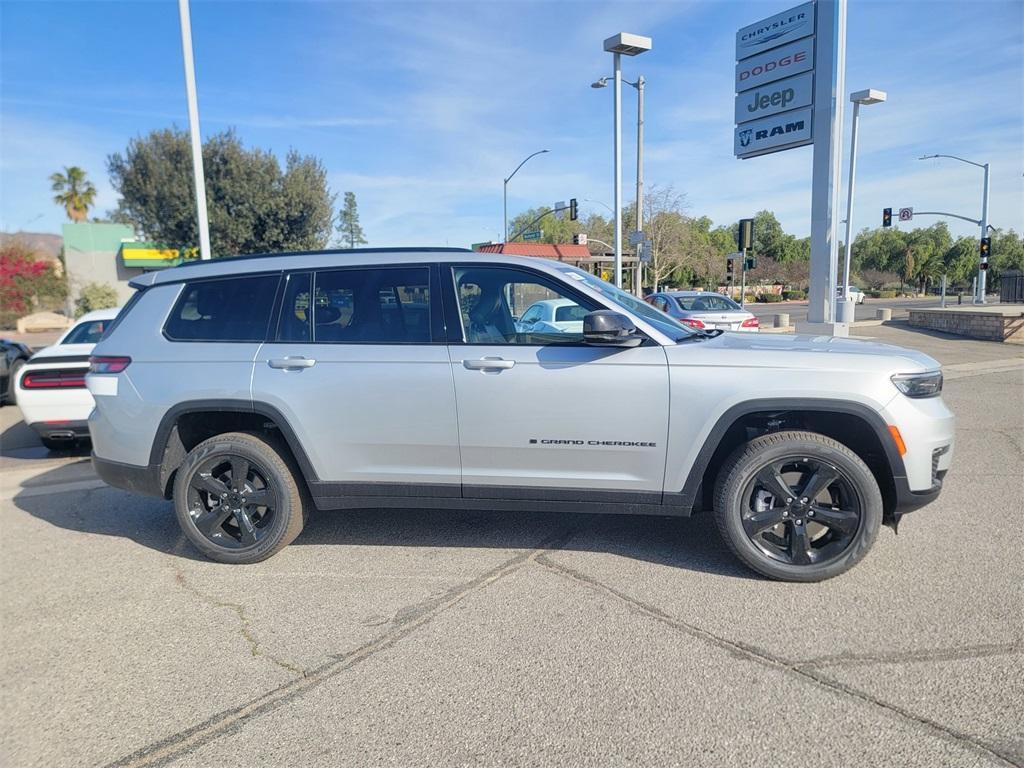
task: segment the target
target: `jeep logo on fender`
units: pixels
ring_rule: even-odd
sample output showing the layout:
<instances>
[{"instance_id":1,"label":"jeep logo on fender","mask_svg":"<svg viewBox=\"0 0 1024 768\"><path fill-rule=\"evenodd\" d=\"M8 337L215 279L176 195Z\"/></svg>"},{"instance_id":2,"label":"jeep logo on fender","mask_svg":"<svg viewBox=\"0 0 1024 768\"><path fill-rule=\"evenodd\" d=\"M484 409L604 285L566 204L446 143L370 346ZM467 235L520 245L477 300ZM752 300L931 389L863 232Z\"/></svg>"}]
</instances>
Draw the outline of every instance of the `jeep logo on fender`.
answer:
<instances>
[{"instance_id":1,"label":"jeep logo on fender","mask_svg":"<svg viewBox=\"0 0 1024 768\"><path fill-rule=\"evenodd\" d=\"M735 129L734 144L734 154L741 158L755 155L782 147L788 148L811 143L812 139L811 125L812 121L812 108L807 107L745 124Z\"/></svg>"},{"instance_id":2,"label":"jeep logo on fender","mask_svg":"<svg viewBox=\"0 0 1024 768\"><path fill-rule=\"evenodd\" d=\"M737 96L735 106L735 123L744 123L790 110L811 105L813 97L813 72L809 72L742 93Z\"/></svg>"},{"instance_id":3,"label":"jeep logo on fender","mask_svg":"<svg viewBox=\"0 0 1024 768\"><path fill-rule=\"evenodd\" d=\"M735 91L739 93L811 70L814 62L814 38L810 37L737 63L736 70Z\"/></svg>"}]
</instances>

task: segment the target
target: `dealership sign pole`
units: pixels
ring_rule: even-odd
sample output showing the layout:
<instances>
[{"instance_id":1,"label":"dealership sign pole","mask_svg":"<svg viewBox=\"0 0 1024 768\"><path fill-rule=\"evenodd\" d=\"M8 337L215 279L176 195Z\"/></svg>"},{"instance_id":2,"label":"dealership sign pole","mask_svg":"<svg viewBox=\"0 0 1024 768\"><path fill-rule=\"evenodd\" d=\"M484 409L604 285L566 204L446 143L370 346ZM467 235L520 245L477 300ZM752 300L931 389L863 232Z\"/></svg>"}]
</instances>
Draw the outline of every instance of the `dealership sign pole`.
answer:
<instances>
[{"instance_id":1,"label":"dealership sign pole","mask_svg":"<svg viewBox=\"0 0 1024 768\"><path fill-rule=\"evenodd\" d=\"M808 2L740 29L736 34L735 109L734 155L745 159L813 144L810 283L808 320L819 323L833 322L838 251L836 213L839 203L840 156L845 64L845 34L846 0L820 0Z\"/></svg>"},{"instance_id":2,"label":"dealership sign pole","mask_svg":"<svg viewBox=\"0 0 1024 768\"><path fill-rule=\"evenodd\" d=\"M205 260L211 259L211 254L204 172L195 79L189 8L189 0L179 0L179 10L190 133L197 212L197 225L199 235L200 259Z\"/></svg>"}]
</instances>

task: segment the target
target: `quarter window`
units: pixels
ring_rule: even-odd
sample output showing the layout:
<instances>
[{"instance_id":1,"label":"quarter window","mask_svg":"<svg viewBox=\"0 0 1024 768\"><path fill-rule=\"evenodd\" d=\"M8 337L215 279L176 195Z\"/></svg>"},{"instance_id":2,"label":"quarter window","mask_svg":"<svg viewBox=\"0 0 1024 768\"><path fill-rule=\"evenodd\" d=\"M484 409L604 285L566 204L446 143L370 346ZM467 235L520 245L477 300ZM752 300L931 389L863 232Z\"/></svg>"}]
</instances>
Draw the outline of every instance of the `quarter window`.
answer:
<instances>
[{"instance_id":1,"label":"quarter window","mask_svg":"<svg viewBox=\"0 0 1024 768\"><path fill-rule=\"evenodd\" d=\"M267 275L202 281L186 283L183 290L170 315L165 327L167 337L176 341L259 342L265 341L280 275Z\"/></svg>"}]
</instances>

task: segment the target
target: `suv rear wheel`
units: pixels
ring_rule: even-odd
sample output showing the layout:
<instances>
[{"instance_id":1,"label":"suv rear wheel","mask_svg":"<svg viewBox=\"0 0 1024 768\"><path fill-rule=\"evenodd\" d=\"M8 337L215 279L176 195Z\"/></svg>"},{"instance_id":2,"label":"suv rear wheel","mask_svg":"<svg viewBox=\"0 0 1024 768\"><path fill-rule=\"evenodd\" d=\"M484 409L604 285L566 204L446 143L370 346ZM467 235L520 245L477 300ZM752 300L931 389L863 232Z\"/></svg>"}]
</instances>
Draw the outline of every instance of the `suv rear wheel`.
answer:
<instances>
[{"instance_id":1,"label":"suv rear wheel","mask_svg":"<svg viewBox=\"0 0 1024 768\"><path fill-rule=\"evenodd\" d=\"M846 446L819 433L788 431L761 435L737 449L726 462L716 482L715 513L718 529L736 556L755 571L775 579L806 582L825 580L848 570L866 555L877 535L882 519L882 499L876 480L864 462Z\"/></svg>"},{"instance_id":2,"label":"suv rear wheel","mask_svg":"<svg viewBox=\"0 0 1024 768\"><path fill-rule=\"evenodd\" d=\"M178 521L185 535L204 555L218 562L237 564L255 563L270 557L292 542L302 530L304 521L304 500L294 467L284 454L259 435L236 432L218 435L201 443L189 452L177 473L174 484L174 504Z\"/></svg>"}]
</instances>

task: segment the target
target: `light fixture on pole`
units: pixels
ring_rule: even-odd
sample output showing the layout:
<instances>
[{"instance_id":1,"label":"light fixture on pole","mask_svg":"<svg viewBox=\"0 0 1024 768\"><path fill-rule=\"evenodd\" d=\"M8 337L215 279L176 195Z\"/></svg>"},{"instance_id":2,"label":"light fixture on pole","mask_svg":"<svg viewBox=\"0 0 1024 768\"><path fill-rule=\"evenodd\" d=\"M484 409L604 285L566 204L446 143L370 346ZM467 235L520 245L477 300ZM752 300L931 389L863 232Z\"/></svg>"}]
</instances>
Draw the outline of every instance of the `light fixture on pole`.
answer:
<instances>
[{"instance_id":1,"label":"light fixture on pole","mask_svg":"<svg viewBox=\"0 0 1024 768\"><path fill-rule=\"evenodd\" d=\"M533 153L525 158L506 179L504 177L503 206L504 230L503 241L507 243L508 239L507 206L507 186L510 180L515 176L519 169L523 167L530 159L540 154L548 153L550 151L545 149Z\"/></svg>"},{"instance_id":2,"label":"light fixture on pole","mask_svg":"<svg viewBox=\"0 0 1024 768\"><path fill-rule=\"evenodd\" d=\"M635 82L623 81L628 85L632 86L638 93L637 129L636 202L636 231L642 233L643 229L643 148L645 79L641 74ZM634 292L638 297L642 297L642 263L639 257L641 245L639 245L636 269L636 283ZM591 87L597 89L607 87L608 77L603 77L591 84Z\"/></svg>"},{"instance_id":3,"label":"light fixture on pole","mask_svg":"<svg viewBox=\"0 0 1024 768\"><path fill-rule=\"evenodd\" d=\"M852 323L855 319L855 305L850 303L850 275L852 244L852 224L858 138L859 110L861 105L869 105L885 102L888 95L884 92L873 88L850 93L850 99L854 106L852 120L850 159L848 178L848 192L844 247L845 252L842 302L839 308L839 321L843 323Z\"/></svg>"},{"instance_id":4,"label":"light fixture on pole","mask_svg":"<svg viewBox=\"0 0 1024 768\"><path fill-rule=\"evenodd\" d=\"M980 237L983 239L989 236L988 216L990 167L988 163L981 164L956 156L945 154L934 154L920 157L919 160L942 158L952 159L982 168L984 172L983 200L982 202L981 233ZM985 303L986 282L987 270L981 268L979 263L976 293L973 299L974 303Z\"/></svg>"},{"instance_id":5,"label":"light fixture on pole","mask_svg":"<svg viewBox=\"0 0 1024 768\"><path fill-rule=\"evenodd\" d=\"M604 41L604 51L613 53L614 69L614 196L615 221L614 230L614 277L615 285L621 288L622 282L622 217L621 160L621 59L622 55L635 56L651 49L652 45L651 38L628 33L621 32Z\"/></svg>"},{"instance_id":6,"label":"light fixture on pole","mask_svg":"<svg viewBox=\"0 0 1024 768\"><path fill-rule=\"evenodd\" d=\"M179 0L179 10L190 133L194 181L196 195L197 217L199 236L200 257L203 261L210 259L211 255L204 173L195 79L189 7L189 0Z\"/></svg>"}]
</instances>

